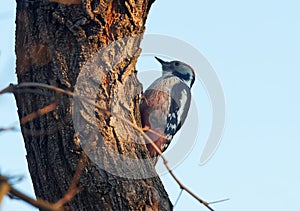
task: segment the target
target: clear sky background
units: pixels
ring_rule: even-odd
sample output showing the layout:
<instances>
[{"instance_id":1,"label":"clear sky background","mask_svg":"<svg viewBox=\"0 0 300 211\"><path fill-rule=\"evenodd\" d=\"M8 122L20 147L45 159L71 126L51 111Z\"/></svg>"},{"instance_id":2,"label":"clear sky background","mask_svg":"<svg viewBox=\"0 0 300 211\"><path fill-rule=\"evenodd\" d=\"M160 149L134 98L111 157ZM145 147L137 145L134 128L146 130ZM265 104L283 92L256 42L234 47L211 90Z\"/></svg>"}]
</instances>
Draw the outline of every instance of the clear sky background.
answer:
<instances>
[{"instance_id":1,"label":"clear sky background","mask_svg":"<svg viewBox=\"0 0 300 211\"><path fill-rule=\"evenodd\" d=\"M300 210L298 201L300 189L299 151L300 147L300 82L300 2L296 0L279 1L275 0L254 1L217 1L187 0L183 1L165 0L157 0L152 7L147 23L146 33L168 35L188 42L200 51L208 60L218 75L224 90L226 101L226 126L222 141L214 156L203 166L198 165L202 144L201 137L205 137L200 130L199 135L199 140L188 157L175 171L182 182L196 193L208 201L230 198L230 201L214 205L215 210L230 211L236 211L271 210L275 211L290 210ZM2 132L0 136L0 172L7 175L24 175L24 180L15 186L32 196L33 192L25 158L26 153L20 132ZM15 4L11 1L1 3L0 16L0 27L1 31L0 48L0 90L10 83L16 83L15 70L14 39L14 30ZM17 112L13 95L1 95L0 100L0 127L17 126ZM207 210L185 192L174 210ZM20 201L6 198L3 203L1 210L6 211L20 210L31 211L36 210ZM178 185L166 174L162 179L173 203L180 191ZM201 107L201 101L197 100L197 106ZM204 116L206 111L200 109ZM203 128L207 127L203 121Z\"/></svg>"}]
</instances>

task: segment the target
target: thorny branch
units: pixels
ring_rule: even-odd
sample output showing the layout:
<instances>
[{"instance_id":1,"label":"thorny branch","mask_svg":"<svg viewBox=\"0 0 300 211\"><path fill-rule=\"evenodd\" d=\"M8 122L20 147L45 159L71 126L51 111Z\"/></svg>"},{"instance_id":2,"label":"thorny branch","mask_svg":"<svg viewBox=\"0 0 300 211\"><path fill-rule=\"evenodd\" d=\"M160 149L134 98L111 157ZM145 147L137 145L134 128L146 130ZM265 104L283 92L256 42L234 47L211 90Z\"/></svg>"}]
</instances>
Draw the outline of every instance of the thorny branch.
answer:
<instances>
[{"instance_id":1,"label":"thorny branch","mask_svg":"<svg viewBox=\"0 0 300 211\"><path fill-rule=\"evenodd\" d=\"M11 84L6 88L1 91L0 90L0 94L7 93L12 93L19 89L32 87L37 88L44 88L49 89L55 91L59 93L65 94L71 97L75 97L86 102L91 104L104 113L109 114L107 115L112 115L123 121L131 126L136 130L141 133L144 138L149 142L158 153L161 157L165 166L170 174L183 191L184 189L188 193L198 201L210 210L213 211L213 210L210 206L210 204L199 197L195 194L182 183L176 176L173 172L169 165L167 159L163 155L161 151L151 139L151 138L144 133L144 129L134 124L130 121L121 117L119 114L108 111L98 106L94 101L87 98L75 95L73 92L69 91L53 86L41 83L27 82L28 83L23 83L16 85ZM76 187L72 187L73 181L72 181L69 189L66 195L54 205L54 208L58 207L72 199L78 190ZM79 177L81 170L82 172L82 167L78 167L79 174L76 170L73 180L75 180ZM28 200L28 196L27 199L24 198L24 200L33 205L36 206L37 201ZM41 114L44 114L44 112L37 112ZM154 131L149 130L150 132L155 133ZM81 165L81 160L78 164ZM52 110L48 108L47 110ZM160 134L157 135L161 136Z\"/></svg>"}]
</instances>

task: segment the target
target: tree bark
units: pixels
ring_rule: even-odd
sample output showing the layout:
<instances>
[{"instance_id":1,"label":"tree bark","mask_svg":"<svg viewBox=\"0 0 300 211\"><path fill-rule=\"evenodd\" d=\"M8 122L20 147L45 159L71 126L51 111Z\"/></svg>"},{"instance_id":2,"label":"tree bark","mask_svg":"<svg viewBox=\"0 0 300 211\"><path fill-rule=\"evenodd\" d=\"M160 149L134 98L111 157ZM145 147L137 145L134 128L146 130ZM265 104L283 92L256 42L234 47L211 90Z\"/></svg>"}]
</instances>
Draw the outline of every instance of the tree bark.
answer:
<instances>
[{"instance_id":1,"label":"tree bark","mask_svg":"<svg viewBox=\"0 0 300 211\"><path fill-rule=\"evenodd\" d=\"M64 196L67 191L80 159L84 158L84 167L78 185L84 189L72 199L65 207L70 210L172 210L172 205L152 163L148 161L149 155L141 135L135 131L131 125L121 119L130 120L134 125L141 126L139 111L139 99L142 87L136 77L135 65L140 52L139 46L145 29L145 22L153 0L86 0L82 1L74 0L57 0L53 1L41 0L17 0L16 35L17 74L19 83L26 82L36 82L48 84L74 92L76 96L72 98L64 94L41 88L37 88L18 90L15 95L27 154L28 165L36 196L51 202L55 202ZM28 121L28 115L46 108L50 105L55 105L53 109Z\"/></svg>"}]
</instances>

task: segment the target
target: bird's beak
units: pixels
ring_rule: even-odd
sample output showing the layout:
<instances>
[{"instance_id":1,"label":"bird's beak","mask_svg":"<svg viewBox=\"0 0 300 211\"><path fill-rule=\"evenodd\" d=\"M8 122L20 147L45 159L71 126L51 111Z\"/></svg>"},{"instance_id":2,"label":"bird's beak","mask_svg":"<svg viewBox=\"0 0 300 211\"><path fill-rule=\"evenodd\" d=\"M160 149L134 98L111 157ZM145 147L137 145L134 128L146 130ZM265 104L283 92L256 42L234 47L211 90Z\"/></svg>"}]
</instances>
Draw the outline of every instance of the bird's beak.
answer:
<instances>
[{"instance_id":1,"label":"bird's beak","mask_svg":"<svg viewBox=\"0 0 300 211\"><path fill-rule=\"evenodd\" d=\"M161 59L157 57L154 58L159 61L163 66L168 64L168 62L166 62Z\"/></svg>"}]
</instances>

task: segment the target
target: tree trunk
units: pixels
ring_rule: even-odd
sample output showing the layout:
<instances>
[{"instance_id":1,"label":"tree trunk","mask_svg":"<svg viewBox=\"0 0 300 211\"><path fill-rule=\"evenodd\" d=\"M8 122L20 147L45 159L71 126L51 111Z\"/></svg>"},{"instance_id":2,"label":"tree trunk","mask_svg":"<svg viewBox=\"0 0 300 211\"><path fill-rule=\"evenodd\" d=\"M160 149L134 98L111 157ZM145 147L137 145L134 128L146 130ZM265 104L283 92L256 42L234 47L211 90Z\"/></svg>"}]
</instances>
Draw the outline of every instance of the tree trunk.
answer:
<instances>
[{"instance_id":1,"label":"tree trunk","mask_svg":"<svg viewBox=\"0 0 300 211\"><path fill-rule=\"evenodd\" d=\"M152 163L142 137L132 126L123 120L129 120L134 125L141 126L139 111L139 99L142 88L136 77L135 65L140 52L139 46L145 29L146 18L153 0L85 0L81 1L75 0L17 0L16 33L17 74L19 83L28 82L35 82L47 84L74 92L75 96L71 97L61 93L42 88L20 89L15 93L22 131L27 152L27 160L36 196L51 202L55 202L64 196L67 191L78 165L80 159L83 159L83 169L78 185L83 188L65 207L71 210L172 210L172 205ZM32 114L38 114L35 119Z\"/></svg>"}]
</instances>

